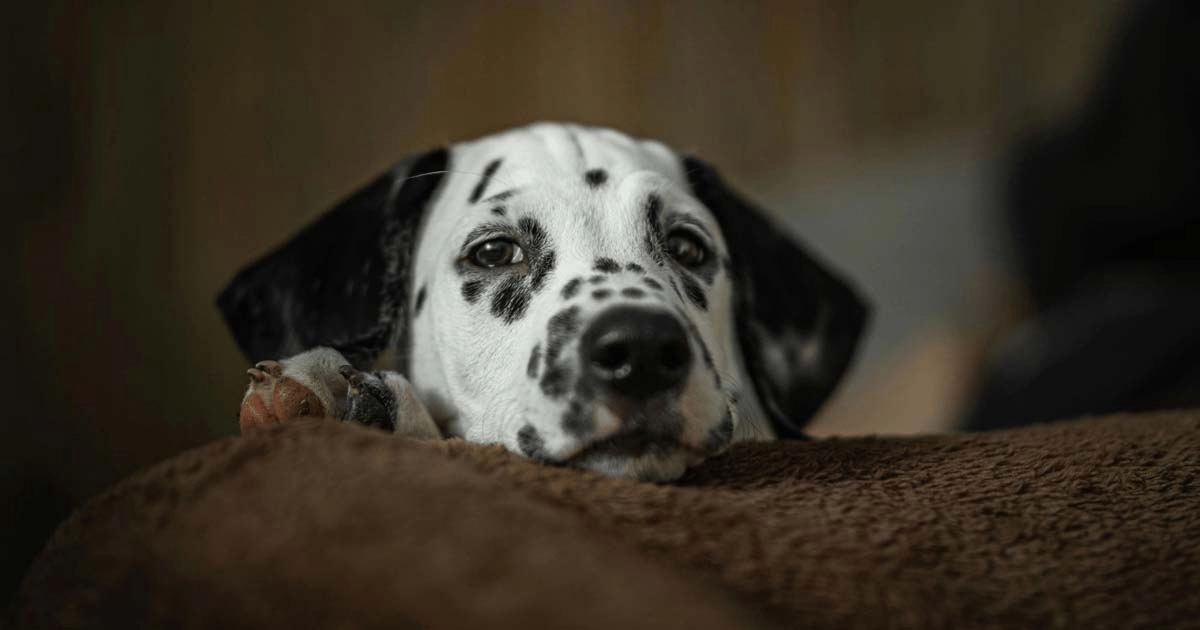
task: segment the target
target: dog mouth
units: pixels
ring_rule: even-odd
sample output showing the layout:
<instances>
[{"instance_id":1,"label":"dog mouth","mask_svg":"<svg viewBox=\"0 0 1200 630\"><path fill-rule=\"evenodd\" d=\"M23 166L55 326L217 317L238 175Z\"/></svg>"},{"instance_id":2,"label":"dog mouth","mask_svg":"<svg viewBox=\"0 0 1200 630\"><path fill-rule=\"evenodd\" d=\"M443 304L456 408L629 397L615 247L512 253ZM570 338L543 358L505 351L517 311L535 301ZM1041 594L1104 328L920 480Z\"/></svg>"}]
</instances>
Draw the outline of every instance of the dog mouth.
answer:
<instances>
[{"instance_id":1,"label":"dog mouth","mask_svg":"<svg viewBox=\"0 0 1200 630\"><path fill-rule=\"evenodd\" d=\"M658 436L642 431L623 431L590 444L566 460L568 464L588 461L597 457L619 458L636 458L648 455L666 455L680 450L684 447L676 437Z\"/></svg>"},{"instance_id":2,"label":"dog mouth","mask_svg":"<svg viewBox=\"0 0 1200 630\"><path fill-rule=\"evenodd\" d=\"M590 442L563 462L569 465L585 465L601 460L613 460L636 459L646 457L663 457L690 450L682 441L682 428L686 420L665 400L649 404L631 404L625 401L611 400L598 403L594 408L596 418L606 416L620 427L615 432Z\"/></svg>"}]
</instances>

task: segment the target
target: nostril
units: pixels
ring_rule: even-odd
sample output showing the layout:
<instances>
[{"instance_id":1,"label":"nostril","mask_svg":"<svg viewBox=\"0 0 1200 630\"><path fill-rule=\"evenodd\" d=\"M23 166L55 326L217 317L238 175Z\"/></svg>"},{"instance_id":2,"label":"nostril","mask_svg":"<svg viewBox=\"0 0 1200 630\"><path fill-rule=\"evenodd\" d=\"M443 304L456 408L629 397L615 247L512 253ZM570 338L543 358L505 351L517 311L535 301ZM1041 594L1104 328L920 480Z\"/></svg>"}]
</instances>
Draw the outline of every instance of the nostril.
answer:
<instances>
[{"instance_id":1,"label":"nostril","mask_svg":"<svg viewBox=\"0 0 1200 630\"><path fill-rule=\"evenodd\" d=\"M687 365L690 353L686 343L682 341L669 341L660 346L659 359L660 366L667 372L674 372L683 368Z\"/></svg>"},{"instance_id":2,"label":"nostril","mask_svg":"<svg viewBox=\"0 0 1200 630\"><path fill-rule=\"evenodd\" d=\"M610 372L628 371L630 367L630 349L628 344L618 340L614 340L607 343L598 343L591 354L591 361L595 366ZM623 376L618 373L614 376Z\"/></svg>"}]
</instances>

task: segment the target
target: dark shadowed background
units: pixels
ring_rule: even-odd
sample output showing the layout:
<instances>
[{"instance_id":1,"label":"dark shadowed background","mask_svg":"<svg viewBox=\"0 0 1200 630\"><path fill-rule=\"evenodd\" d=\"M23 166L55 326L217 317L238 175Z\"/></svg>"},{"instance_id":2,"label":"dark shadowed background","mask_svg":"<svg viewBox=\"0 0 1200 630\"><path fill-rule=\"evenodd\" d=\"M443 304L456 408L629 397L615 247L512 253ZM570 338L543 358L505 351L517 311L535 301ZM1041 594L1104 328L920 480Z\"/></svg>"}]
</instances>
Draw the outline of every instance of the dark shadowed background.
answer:
<instances>
[{"instance_id":1,"label":"dark shadowed background","mask_svg":"<svg viewBox=\"0 0 1200 630\"><path fill-rule=\"evenodd\" d=\"M875 328L851 380L815 425L816 433L937 431L954 427L988 343L1027 308L998 222L1000 164L1027 131L1072 113L1091 87L1123 4L1116 1L815 0L776 2L550 0L542 2L261 2L28 3L8 9L3 29L4 275L8 345L2 365L6 407L0 434L0 604L52 528L75 504L139 467L237 430L235 414L247 367L214 308L214 295L237 269L278 242L405 153L537 120L569 120L614 127L702 155L857 281L876 303Z\"/></svg>"}]
</instances>

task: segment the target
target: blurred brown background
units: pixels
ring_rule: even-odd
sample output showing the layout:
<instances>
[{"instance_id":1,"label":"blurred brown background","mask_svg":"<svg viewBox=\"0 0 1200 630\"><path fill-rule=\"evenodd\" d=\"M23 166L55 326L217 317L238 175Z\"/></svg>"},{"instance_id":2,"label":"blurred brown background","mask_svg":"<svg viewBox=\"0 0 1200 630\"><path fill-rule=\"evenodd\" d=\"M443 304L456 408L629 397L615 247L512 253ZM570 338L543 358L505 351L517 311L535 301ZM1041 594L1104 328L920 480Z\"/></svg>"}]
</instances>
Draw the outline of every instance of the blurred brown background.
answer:
<instances>
[{"instance_id":1,"label":"blurred brown background","mask_svg":"<svg viewBox=\"0 0 1200 630\"><path fill-rule=\"evenodd\" d=\"M0 594L6 596L52 527L75 504L133 470L181 450L234 432L245 367L213 304L215 293L235 271L399 157L411 151L545 118L612 126L706 156L743 189L772 208L815 248L858 280L878 307L874 331L852 380L817 425L817 432L945 430L982 341L1019 299L1009 289L1007 261L992 220L995 159L1029 126L1071 110L1090 81L1121 4L1115 0L911 0L817 0L777 2L563 1L536 2L217 3L47 3L9 8L4 31L5 289L10 348L2 365L7 407L0 435Z\"/></svg>"}]
</instances>

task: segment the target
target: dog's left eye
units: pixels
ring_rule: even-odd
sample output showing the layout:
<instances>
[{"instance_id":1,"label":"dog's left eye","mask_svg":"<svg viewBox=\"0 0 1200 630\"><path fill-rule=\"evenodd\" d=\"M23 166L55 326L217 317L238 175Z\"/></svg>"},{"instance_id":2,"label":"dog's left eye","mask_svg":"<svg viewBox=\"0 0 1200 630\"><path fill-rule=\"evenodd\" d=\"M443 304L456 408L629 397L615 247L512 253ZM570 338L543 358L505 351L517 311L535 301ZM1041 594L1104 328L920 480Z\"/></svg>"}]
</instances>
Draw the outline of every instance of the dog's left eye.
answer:
<instances>
[{"instance_id":1,"label":"dog's left eye","mask_svg":"<svg viewBox=\"0 0 1200 630\"><path fill-rule=\"evenodd\" d=\"M667 254L680 264L686 267L698 267L708 260L708 249L700 238L686 230L676 230L668 235L665 242L665 247Z\"/></svg>"},{"instance_id":2,"label":"dog's left eye","mask_svg":"<svg viewBox=\"0 0 1200 630\"><path fill-rule=\"evenodd\" d=\"M468 258L475 265L486 268L491 268L515 264L524 261L524 253L520 246L511 240L502 238L496 238L476 245L469 253Z\"/></svg>"}]
</instances>

